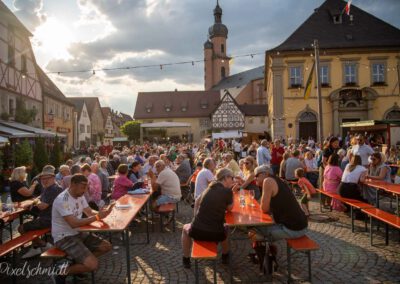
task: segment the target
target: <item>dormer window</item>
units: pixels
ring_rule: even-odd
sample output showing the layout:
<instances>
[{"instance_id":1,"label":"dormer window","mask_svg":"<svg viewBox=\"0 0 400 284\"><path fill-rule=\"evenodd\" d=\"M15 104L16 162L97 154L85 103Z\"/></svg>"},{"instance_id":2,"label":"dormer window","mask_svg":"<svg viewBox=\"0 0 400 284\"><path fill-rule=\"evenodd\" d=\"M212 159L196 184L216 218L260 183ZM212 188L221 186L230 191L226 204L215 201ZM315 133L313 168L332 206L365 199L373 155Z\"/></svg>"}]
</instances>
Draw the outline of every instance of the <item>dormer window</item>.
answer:
<instances>
[{"instance_id":1,"label":"dormer window","mask_svg":"<svg viewBox=\"0 0 400 284\"><path fill-rule=\"evenodd\" d=\"M203 109L207 109L208 107L208 102L206 100L202 100L200 103L200 107Z\"/></svg>"},{"instance_id":2,"label":"dormer window","mask_svg":"<svg viewBox=\"0 0 400 284\"><path fill-rule=\"evenodd\" d=\"M341 14L337 14L333 15L333 23L336 24L341 24L342 22L342 14L340 13Z\"/></svg>"},{"instance_id":3,"label":"dormer window","mask_svg":"<svg viewBox=\"0 0 400 284\"><path fill-rule=\"evenodd\" d=\"M187 110L187 103L185 102L184 101L181 105L181 110L182 112L186 112Z\"/></svg>"},{"instance_id":4,"label":"dormer window","mask_svg":"<svg viewBox=\"0 0 400 284\"><path fill-rule=\"evenodd\" d=\"M153 108L152 103L148 103L146 106L146 112L149 113L152 111L152 106Z\"/></svg>"},{"instance_id":5,"label":"dormer window","mask_svg":"<svg viewBox=\"0 0 400 284\"><path fill-rule=\"evenodd\" d=\"M168 104L165 104L165 110L166 112L170 112L172 109L172 105L170 103L166 103Z\"/></svg>"}]
</instances>

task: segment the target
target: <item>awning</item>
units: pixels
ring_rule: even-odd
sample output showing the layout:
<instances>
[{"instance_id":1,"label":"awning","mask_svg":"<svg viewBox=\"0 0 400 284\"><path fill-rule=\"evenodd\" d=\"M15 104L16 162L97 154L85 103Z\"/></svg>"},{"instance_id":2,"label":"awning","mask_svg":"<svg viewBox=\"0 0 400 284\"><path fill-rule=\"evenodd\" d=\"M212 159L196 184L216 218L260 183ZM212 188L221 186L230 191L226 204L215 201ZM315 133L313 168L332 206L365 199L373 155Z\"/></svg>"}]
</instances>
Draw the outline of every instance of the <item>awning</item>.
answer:
<instances>
[{"instance_id":1,"label":"awning","mask_svg":"<svg viewBox=\"0 0 400 284\"><path fill-rule=\"evenodd\" d=\"M38 136L41 137L55 137L56 135L55 133L42 129L33 127L23 124L15 122L7 121L0 120L0 125L17 129L22 131L29 132L36 134L38 134L34 137Z\"/></svg>"},{"instance_id":2,"label":"awning","mask_svg":"<svg viewBox=\"0 0 400 284\"><path fill-rule=\"evenodd\" d=\"M0 143L8 143L9 142L8 138L1 136L0 137Z\"/></svg>"},{"instance_id":3,"label":"awning","mask_svg":"<svg viewBox=\"0 0 400 284\"><path fill-rule=\"evenodd\" d=\"M34 133L30 132L22 131L18 129L8 127L1 125L0 126L0 134L8 138L30 138L39 136Z\"/></svg>"},{"instance_id":4,"label":"awning","mask_svg":"<svg viewBox=\"0 0 400 284\"><path fill-rule=\"evenodd\" d=\"M127 142L128 140L128 138L126 137L116 137L111 140L114 142Z\"/></svg>"},{"instance_id":5,"label":"awning","mask_svg":"<svg viewBox=\"0 0 400 284\"><path fill-rule=\"evenodd\" d=\"M222 139L235 138L241 138L243 136L241 131L236 131L236 130L234 131L229 131L218 133L212 133L212 138L215 139L224 138Z\"/></svg>"},{"instance_id":6,"label":"awning","mask_svg":"<svg viewBox=\"0 0 400 284\"><path fill-rule=\"evenodd\" d=\"M141 124L140 127L143 128L169 128L186 127L191 127L191 125L190 123L178 122L171 122L163 121L163 122L145 123Z\"/></svg>"}]
</instances>

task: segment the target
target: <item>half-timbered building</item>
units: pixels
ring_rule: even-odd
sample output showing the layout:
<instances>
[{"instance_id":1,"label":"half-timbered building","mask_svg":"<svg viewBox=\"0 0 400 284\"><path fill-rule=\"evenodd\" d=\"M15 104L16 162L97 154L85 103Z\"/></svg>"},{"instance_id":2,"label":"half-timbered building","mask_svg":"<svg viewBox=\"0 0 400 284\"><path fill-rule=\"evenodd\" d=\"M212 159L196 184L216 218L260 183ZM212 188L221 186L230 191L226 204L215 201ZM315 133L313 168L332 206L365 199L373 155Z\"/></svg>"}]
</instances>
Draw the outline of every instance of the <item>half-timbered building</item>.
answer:
<instances>
[{"instance_id":1,"label":"half-timbered building","mask_svg":"<svg viewBox=\"0 0 400 284\"><path fill-rule=\"evenodd\" d=\"M0 1L0 114L3 119L7 119L14 120L16 113L17 100L22 100L26 108L36 110L36 116L30 124L37 127L43 127L42 92L36 68L36 62L30 41L31 33L8 8L4 3Z\"/></svg>"}]
</instances>

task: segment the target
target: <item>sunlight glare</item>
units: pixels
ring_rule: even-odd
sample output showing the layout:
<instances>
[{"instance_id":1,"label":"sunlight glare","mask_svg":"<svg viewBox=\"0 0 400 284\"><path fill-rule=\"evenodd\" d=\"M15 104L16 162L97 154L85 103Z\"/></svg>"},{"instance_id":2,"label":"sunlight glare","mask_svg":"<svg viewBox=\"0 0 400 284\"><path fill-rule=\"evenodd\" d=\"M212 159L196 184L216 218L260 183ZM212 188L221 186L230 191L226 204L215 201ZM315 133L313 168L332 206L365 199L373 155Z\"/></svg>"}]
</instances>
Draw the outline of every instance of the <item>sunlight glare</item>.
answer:
<instances>
[{"instance_id":1,"label":"sunlight glare","mask_svg":"<svg viewBox=\"0 0 400 284\"><path fill-rule=\"evenodd\" d=\"M37 42L37 48L40 49L49 56L53 58L62 59L68 60L71 57L67 49L74 40L74 36L65 24L50 16L45 23L37 28L34 34L35 42Z\"/></svg>"}]
</instances>

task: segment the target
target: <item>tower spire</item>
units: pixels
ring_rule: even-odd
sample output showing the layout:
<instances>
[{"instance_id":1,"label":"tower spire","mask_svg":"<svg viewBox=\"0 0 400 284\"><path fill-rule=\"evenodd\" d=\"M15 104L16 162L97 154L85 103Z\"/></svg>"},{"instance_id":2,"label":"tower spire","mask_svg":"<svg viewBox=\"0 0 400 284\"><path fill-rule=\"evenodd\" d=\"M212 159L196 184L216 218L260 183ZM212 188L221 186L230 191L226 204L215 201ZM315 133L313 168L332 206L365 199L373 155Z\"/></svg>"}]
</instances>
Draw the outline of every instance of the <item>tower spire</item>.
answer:
<instances>
[{"instance_id":1,"label":"tower spire","mask_svg":"<svg viewBox=\"0 0 400 284\"><path fill-rule=\"evenodd\" d=\"M217 0L217 4L214 10L214 13L215 23L221 23L222 21L222 10L220 6L219 5L219 1Z\"/></svg>"}]
</instances>

